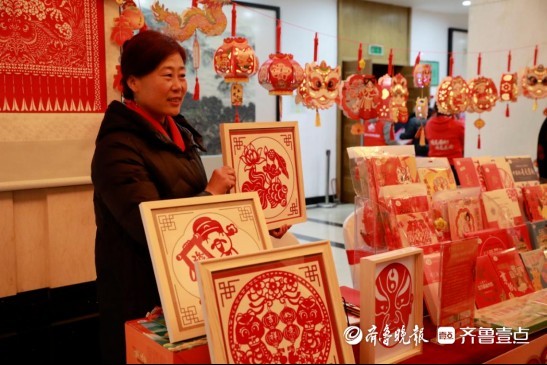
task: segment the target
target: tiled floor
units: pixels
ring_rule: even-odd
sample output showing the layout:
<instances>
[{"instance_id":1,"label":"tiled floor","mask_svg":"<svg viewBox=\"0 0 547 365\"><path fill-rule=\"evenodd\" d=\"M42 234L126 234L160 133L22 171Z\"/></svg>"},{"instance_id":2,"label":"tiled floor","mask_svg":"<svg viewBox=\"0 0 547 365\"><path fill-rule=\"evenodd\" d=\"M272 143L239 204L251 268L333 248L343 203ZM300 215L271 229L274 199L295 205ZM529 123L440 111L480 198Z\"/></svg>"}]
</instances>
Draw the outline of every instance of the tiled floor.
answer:
<instances>
[{"instance_id":1,"label":"tiled floor","mask_svg":"<svg viewBox=\"0 0 547 365\"><path fill-rule=\"evenodd\" d=\"M341 286L345 285L351 287L353 286L349 267L345 251L342 225L344 221L354 210L354 204L339 204L332 208L324 208L313 206L307 207L307 222L293 225L289 231L302 243L312 242L326 240L330 241L334 258L338 280Z\"/></svg>"}]
</instances>

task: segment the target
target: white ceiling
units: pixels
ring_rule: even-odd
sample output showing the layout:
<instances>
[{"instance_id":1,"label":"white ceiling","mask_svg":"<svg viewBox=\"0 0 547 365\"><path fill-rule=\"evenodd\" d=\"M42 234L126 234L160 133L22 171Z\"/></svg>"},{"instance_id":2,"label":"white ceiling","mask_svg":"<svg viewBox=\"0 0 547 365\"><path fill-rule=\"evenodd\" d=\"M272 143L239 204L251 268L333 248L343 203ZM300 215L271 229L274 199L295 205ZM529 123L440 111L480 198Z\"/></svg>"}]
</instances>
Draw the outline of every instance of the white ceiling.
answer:
<instances>
[{"instance_id":1,"label":"white ceiling","mask_svg":"<svg viewBox=\"0 0 547 365\"><path fill-rule=\"evenodd\" d=\"M469 7L462 6L462 0L370 0L368 1L394 5L412 8L416 10L424 10L432 12L447 14L468 14Z\"/></svg>"}]
</instances>

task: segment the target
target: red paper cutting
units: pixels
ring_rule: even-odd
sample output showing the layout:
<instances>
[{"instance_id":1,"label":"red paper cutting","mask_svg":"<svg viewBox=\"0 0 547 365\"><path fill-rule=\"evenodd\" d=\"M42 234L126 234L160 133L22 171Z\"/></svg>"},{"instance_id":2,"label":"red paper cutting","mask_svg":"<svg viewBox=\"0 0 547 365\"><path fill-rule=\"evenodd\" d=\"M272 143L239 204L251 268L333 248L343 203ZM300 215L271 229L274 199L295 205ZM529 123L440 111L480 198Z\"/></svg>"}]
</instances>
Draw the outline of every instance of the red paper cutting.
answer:
<instances>
[{"instance_id":1,"label":"red paper cutting","mask_svg":"<svg viewBox=\"0 0 547 365\"><path fill-rule=\"evenodd\" d=\"M47 2L25 2L26 6L19 6L18 2L4 3L0 10L1 25L0 33L0 111L5 112L27 113L31 112L48 113L77 112L103 112L106 108L106 84L103 3L94 1L77 1L77 3L60 0L54 0Z\"/></svg>"}]
</instances>

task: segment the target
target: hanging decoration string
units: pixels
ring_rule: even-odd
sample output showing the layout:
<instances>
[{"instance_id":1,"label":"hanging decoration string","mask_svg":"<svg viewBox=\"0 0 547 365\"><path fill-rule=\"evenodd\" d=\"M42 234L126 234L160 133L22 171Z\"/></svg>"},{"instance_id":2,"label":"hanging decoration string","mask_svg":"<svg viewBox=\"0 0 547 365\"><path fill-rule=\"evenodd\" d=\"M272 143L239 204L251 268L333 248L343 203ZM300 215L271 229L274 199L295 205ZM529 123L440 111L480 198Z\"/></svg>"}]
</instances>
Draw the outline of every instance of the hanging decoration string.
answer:
<instances>
[{"instance_id":1,"label":"hanging decoration string","mask_svg":"<svg viewBox=\"0 0 547 365\"><path fill-rule=\"evenodd\" d=\"M362 58L362 43L359 43L358 51L357 64L357 70L359 74L364 67L364 61Z\"/></svg>"},{"instance_id":2,"label":"hanging decoration string","mask_svg":"<svg viewBox=\"0 0 547 365\"><path fill-rule=\"evenodd\" d=\"M276 25L276 52L277 54L281 53L281 20L277 18ZM281 95L277 95L277 98L280 121L284 120L283 119L283 108L282 99Z\"/></svg>"},{"instance_id":3,"label":"hanging decoration string","mask_svg":"<svg viewBox=\"0 0 547 365\"><path fill-rule=\"evenodd\" d=\"M235 1L232 5L232 24L231 29L232 37L236 38L236 31L237 17L236 4ZM234 105L235 112L234 121L236 123L240 123L240 118L238 110L238 105ZM236 83L232 85L232 95L234 95L235 90L238 88L237 83ZM234 63L235 61L235 57L231 57L232 61L230 62Z\"/></svg>"},{"instance_id":4,"label":"hanging decoration string","mask_svg":"<svg viewBox=\"0 0 547 365\"><path fill-rule=\"evenodd\" d=\"M507 71L507 73L510 73L511 65L511 61L512 57L511 55L511 51L509 51L508 54ZM509 103L507 103L506 106L505 116L508 118L510 116L510 112Z\"/></svg>"},{"instance_id":5,"label":"hanging decoration string","mask_svg":"<svg viewBox=\"0 0 547 365\"><path fill-rule=\"evenodd\" d=\"M533 64L535 68L537 66L538 50L538 45L535 46L534 55L534 62Z\"/></svg>"},{"instance_id":6,"label":"hanging decoration string","mask_svg":"<svg viewBox=\"0 0 547 365\"><path fill-rule=\"evenodd\" d=\"M453 65L454 61L453 58L453 54L452 52L448 53L450 54L449 61L449 69L448 76L451 77L452 77L453 69Z\"/></svg>"},{"instance_id":7,"label":"hanging decoration string","mask_svg":"<svg viewBox=\"0 0 547 365\"><path fill-rule=\"evenodd\" d=\"M198 71L200 66L200 46L197 37L197 30L194 34L193 49L193 66L196 74L195 79L195 86L194 91L193 100L199 100L200 98L200 87L198 75Z\"/></svg>"},{"instance_id":8,"label":"hanging decoration string","mask_svg":"<svg viewBox=\"0 0 547 365\"><path fill-rule=\"evenodd\" d=\"M318 34L316 31L314 41L314 59L313 57L314 62L317 62L318 46L319 41L318 38Z\"/></svg>"},{"instance_id":9,"label":"hanging decoration string","mask_svg":"<svg viewBox=\"0 0 547 365\"><path fill-rule=\"evenodd\" d=\"M236 37L236 31L237 17L237 13L236 4L235 1L232 5L232 18L231 31L231 35L232 37Z\"/></svg>"},{"instance_id":10,"label":"hanging decoration string","mask_svg":"<svg viewBox=\"0 0 547 365\"><path fill-rule=\"evenodd\" d=\"M393 49L390 49L390 53L388 57L388 74L389 76L393 76Z\"/></svg>"},{"instance_id":11,"label":"hanging decoration string","mask_svg":"<svg viewBox=\"0 0 547 365\"><path fill-rule=\"evenodd\" d=\"M481 67L482 59L480 51L478 55L477 66L477 75L480 76L481 74Z\"/></svg>"},{"instance_id":12,"label":"hanging decoration string","mask_svg":"<svg viewBox=\"0 0 547 365\"><path fill-rule=\"evenodd\" d=\"M421 51L419 51L415 60L415 62L414 67L415 67L420 63L420 59Z\"/></svg>"}]
</instances>

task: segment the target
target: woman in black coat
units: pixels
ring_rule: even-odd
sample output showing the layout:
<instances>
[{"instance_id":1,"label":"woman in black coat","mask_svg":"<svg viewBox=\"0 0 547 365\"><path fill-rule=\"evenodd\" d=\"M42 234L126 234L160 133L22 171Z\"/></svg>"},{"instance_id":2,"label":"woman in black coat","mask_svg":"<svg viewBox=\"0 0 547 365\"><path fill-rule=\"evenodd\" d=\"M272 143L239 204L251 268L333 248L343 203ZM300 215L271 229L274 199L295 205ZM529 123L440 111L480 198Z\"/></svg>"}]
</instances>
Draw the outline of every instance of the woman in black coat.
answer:
<instances>
[{"instance_id":1,"label":"woman in black coat","mask_svg":"<svg viewBox=\"0 0 547 365\"><path fill-rule=\"evenodd\" d=\"M185 73L186 52L174 39L155 31L143 31L126 42L122 48L121 67L124 102L113 101L108 107L98 133L91 169L91 175L94 187L94 204L97 230L96 235L95 257L101 329L101 341L102 359L104 363L125 363L125 346L124 323L128 320L144 317L148 311L161 304L139 209L140 202L215 194L225 194L235 183L235 173L233 168L225 166L215 170L208 182L198 150L204 150L201 137L179 113L187 88Z\"/></svg>"}]
</instances>

